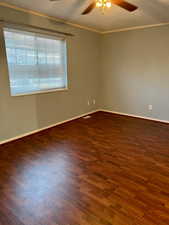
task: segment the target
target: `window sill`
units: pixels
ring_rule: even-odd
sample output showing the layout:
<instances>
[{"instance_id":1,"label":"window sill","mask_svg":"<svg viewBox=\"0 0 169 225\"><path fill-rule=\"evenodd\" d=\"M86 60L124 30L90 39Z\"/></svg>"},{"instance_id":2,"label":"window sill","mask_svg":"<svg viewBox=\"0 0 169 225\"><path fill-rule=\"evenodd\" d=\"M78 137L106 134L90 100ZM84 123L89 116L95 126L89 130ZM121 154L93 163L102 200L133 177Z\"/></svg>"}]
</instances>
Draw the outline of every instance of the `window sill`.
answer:
<instances>
[{"instance_id":1,"label":"window sill","mask_svg":"<svg viewBox=\"0 0 169 225\"><path fill-rule=\"evenodd\" d=\"M25 96L38 94L42 94L54 92L60 91L58 92L63 91L68 91L68 88L61 88L59 89L54 89L39 91L37 91L29 93L24 93L12 95L11 93L12 98L13 97Z\"/></svg>"}]
</instances>

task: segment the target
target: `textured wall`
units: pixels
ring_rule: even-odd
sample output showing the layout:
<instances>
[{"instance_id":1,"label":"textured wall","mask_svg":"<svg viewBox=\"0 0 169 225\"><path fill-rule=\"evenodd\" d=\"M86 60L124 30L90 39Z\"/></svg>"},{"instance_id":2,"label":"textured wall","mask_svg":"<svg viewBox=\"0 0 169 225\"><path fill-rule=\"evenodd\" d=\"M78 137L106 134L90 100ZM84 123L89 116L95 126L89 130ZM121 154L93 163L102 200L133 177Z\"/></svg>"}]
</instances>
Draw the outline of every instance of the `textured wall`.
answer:
<instances>
[{"instance_id":1,"label":"textured wall","mask_svg":"<svg viewBox=\"0 0 169 225\"><path fill-rule=\"evenodd\" d=\"M102 36L102 48L101 52L102 56L102 74L101 79L102 87L101 92L102 108L109 110L116 111L124 113L133 114L141 116L145 116L169 121L169 43L169 26L163 26L154 28L141 30L136 30L125 32L114 33ZM149 112L148 107L149 103L153 105L153 110Z\"/></svg>"},{"instance_id":2,"label":"textured wall","mask_svg":"<svg viewBox=\"0 0 169 225\"><path fill-rule=\"evenodd\" d=\"M163 26L154 28L124 32L115 33L103 35L65 25L60 25L41 17L28 14L4 7L0 7L0 17L9 20L16 22L21 22L38 26L47 27L53 29L57 29L75 34L73 38L68 38L68 76L69 90L25 96L15 97L11 97L9 93L9 85L7 68L2 33L0 35L0 128L0 141L2 141L34 130L39 129L99 108L131 114L156 118L169 121L169 47L168 43L169 37L169 26ZM96 99L96 105L87 105L88 98L92 103L92 99ZM149 104L153 104L153 109L151 112L147 109Z\"/></svg>"},{"instance_id":3,"label":"textured wall","mask_svg":"<svg viewBox=\"0 0 169 225\"><path fill-rule=\"evenodd\" d=\"M73 33L76 36L68 39L68 79L69 91L58 91L50 93L16 97L11 97L9 93L9 86L7 69L4 47L2 37L2 31L0 37L0 49L1 47L0 56L0 141L4 140L50 125L96 109L98 104L87 106L87 100L96 99L96 104L98 99L98 81L99 67L98 69L99 51L98 47L100 39L100 35L96 33L75 28L65 25L59 25L47 19L37 16L35 16L4 7L0 7L0 17L15 22L20 22L59 30Z\"/></svg>"}]
</instances>

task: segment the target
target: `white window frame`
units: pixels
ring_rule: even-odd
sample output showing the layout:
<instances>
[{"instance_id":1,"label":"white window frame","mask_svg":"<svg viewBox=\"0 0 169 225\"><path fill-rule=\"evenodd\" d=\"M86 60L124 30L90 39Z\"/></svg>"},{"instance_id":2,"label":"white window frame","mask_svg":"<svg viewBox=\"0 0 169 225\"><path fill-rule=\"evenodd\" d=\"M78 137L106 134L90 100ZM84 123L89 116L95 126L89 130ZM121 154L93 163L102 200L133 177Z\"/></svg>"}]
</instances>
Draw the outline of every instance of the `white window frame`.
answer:
<instances>
[{"instance_id":1,"label":"white window frame","mask_svg":"<svg viewBox=\"0 0 169 225\"><path fill-rule=\"evenodd\" d=\"M55 35L43 33L36 31L32 31L25 29L19 28L14 27L14 28L10 26L6 26L2 28L3 37L4 41L5 48L6 60L8 72L8 77L10 93L11 97L26 96L32 95L49 93L56 92L67 91L69 90L68 73L68 55L67 40L66 38L59 35ZM65 42L65 54L66 54L65 58L66 64L65 68L66 74L66 86L63 88L55 88L47 89L36 91L34 91L27 93L12 94L11 89L10 79L8 63L6 48L5 40L4 29L7 28L19 30L25 32L32 33L36 33L40 38L40 36L45 37L47 37L54 40L64 40Z\"/></svg>"}]
</instances>

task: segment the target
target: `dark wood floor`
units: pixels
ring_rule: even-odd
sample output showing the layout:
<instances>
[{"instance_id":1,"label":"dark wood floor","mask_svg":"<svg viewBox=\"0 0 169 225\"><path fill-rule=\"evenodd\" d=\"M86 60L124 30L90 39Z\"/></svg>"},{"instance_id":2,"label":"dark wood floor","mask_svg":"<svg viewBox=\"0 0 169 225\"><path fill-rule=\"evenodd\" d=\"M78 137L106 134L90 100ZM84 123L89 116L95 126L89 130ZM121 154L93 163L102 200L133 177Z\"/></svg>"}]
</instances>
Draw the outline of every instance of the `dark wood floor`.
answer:
<instances>
[{"instance_id":1,"label":"dark wood floor","mask_svg":"<svg viewBox=\"0 0 169 225\"><path fill-rule=\"evenodd\" d=\"M160 123L106 113L99 112L92 115L92 118L85 120L82 118L16 141L0 146L0 225L116 225L169 225L169 125Z\"/></svg>"}]
</instances>

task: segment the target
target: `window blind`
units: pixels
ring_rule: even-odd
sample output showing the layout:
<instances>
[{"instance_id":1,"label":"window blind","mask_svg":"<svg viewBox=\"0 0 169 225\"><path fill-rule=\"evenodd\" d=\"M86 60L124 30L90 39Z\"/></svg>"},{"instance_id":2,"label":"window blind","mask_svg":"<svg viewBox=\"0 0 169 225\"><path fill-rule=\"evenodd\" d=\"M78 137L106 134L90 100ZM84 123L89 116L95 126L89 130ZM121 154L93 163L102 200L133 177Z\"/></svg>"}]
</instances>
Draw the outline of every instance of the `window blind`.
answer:
<instances>
[{"instance_id":1,"label":"window blind","mask_svg":"<svg viewBox=\"0 0 169 225\"><path fill-rule=\"evenodd\" d=\"M62 39L56 39L52 36L45 35L24 31L8 28L4 28L4 33L6 50L8 66L10 85L11 93L12 96L25 94L29 94L46 91L58 89L63 89L67 87L67 64L66 45L66 41Z\"/></svg>"}]
</instances>

